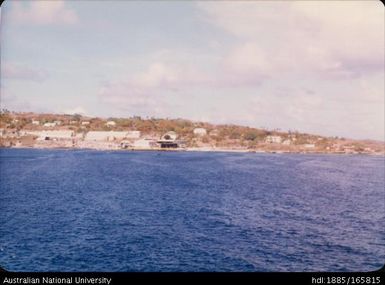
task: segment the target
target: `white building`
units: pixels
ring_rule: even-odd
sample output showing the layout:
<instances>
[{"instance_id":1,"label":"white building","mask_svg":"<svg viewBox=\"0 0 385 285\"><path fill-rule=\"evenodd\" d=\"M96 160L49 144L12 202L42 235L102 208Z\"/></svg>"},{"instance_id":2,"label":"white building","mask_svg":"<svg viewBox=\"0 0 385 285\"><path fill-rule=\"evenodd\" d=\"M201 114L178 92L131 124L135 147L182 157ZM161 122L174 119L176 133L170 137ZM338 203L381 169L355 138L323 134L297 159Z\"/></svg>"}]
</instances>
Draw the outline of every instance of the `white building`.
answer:
<instances>
[{"instance_id":1,"label":"white building","mask_svg":"<svg viewBox=\"0 0 385 285\"><path fill-rule=\"evenodd\" d=\"M110 137L110 132L102 131L91 131L87 133L86 134L84 138L85 141L108 141L109 135Z\"/></svg>"},{"instance_id":2,"label":"white building","mask_svg":"<svg viewBox=\"0 0 385 285\"><path fill-rule=\"evenodd\" d=\"M56 125L56 123L54 122L46 122L48 123L44 123L43 126L46 127L55 127Z\"/></svg>"},{"instance_id":3,"label":"white building","mask_svg":"<svg viewBox=\"0 0 385 285\"><path fill-rule=\"evenodd\" d=\"M47 140L62 139L66 140L67 139L72 139L74 135L74 131L68 130L51 130L49 131L25 131L25 134L30 135L37 136L38 138L38 140Z\"/></svg>"},{"instance_id":4,"label":"white building","mask_svg":"<svg viewBox=\"0 0 385 285\"><path fill-rule=\"evenodd\" d=\"M280 144L282 142L282 138L280 136L276 136L270 135L266 137L265 142L268 143L276 143Z\"/></svg>"},{"instance_id":5,"label":"white building","mask_svg":"<svg viewBox=\"0 0 385 285\"><path fill-rule=\"evenodd\" d=\"M63 122L59 120L55 120L54 123L57 125L61 125L62 123Z\"/></svg>"},{"instance_id":6,"label":"white building","mask_svg":"<svg viewBox=\"0 0 385 285\"><path fill-rule=\"evenodd\" d=\"M35 125L40 125L40 121L36 120L32 120L32 124Z\"/></svg>"},{"instance_id":7,"label":"white building","mask_svg":"<svg viewBox=\"0 0 385 285\"><path fill-rule=\"evenodd\" d=\"M304 147L307 148L315 148L315 144L304 144Z\"/></svg>"},{"instance_id":8,"label":"white building","mask_svg":"<svg viewBox=\"0 0 385 285\"><path fill-rule=\"evenodd\" d=\"M113 140L119 140L127 138L128 132L124 131L112 131L110 132L111 134L111 138L113 138Z\"/></svg>"},{"instance_id":9,"label":"white building","mask_svg":"<svg viewBox=\"0 0 385 285\"><path fill-rule=\"evenodd\" d=\"M136 140L133 144L133 147L138 148L147 149L155 146L156 143L151 139L145 138L143 139Z\"/></svg>"},{"instance_id":10,"label":"white building","mask_svg":"<svg viewBox=\"0 0 385 285\"><path fill-rule=\"evenodd\" d=\"M205 128L195 128L193 131L194 135L201 136L203 136L207 134L207 132Z\"/></svg>"},{"instance_id":11,"label":"white building","mask_svg":"<svg viewBox=\"0 0 385 285\"><path fill-rule=\"evenodd\" d=\"M127 132L109 131L91 131L87 133L84 140L87 141L112 141L126 138L127 136Z\"/></svg>"},{"instance_id":12,"label":"white building","mask_svg":"<svg viewBox=\"0 0 385 285\"><path fill-rule=\"evenodd\" d=\"M81 125L85 126L86 125L90 125L90 122L88 121L83 121L82 120Z\"/></svg>"},{"instance_id":13,"label":"white building","mask_svg":"<svg viewBox=\"0 0 385 285\"><path fill-rule=\"evenodd\" d=\"M78 123L79 122L75 120L71 120L70 122L69 120L69 124L73 125Z\"/></svg>"},{"instance_id":14,"label":"white building","mask_svg":"<svg viewBox=\"0 0 385 285\"><path fill-rule=\"evenodd\" d=\"M135 139L136 139L140 138L141 134L141 132L139 131L128 131L128 134L127 132L126 138Z\"/></svg>"},{"instance_id":15,"label":"white building","mask_svg":"<svg viewBox=\"0 0 385 285\"><path fill-rule=\"evenodd\" d=\"M114 121L107 121L107 123L105 125L109 127L113 127L116 126L116 122Z\"/></svg>"}]
</instances>

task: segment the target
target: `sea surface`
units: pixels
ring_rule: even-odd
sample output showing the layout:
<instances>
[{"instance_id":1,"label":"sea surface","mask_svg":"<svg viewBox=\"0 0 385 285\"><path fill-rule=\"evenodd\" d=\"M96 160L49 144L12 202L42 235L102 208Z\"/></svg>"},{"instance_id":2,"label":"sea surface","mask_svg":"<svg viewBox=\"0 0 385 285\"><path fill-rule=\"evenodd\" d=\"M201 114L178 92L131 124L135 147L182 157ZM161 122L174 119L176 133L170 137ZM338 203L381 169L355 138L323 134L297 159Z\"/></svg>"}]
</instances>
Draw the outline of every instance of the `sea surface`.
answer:
<instances>
[{"instance_id":1,"label":"sea surface","mask_svg":"<svg viewBox=\"0 0 385 285\"><path fill-rule=\"evenodd\" d=\"M385 264L385 180L384 157L357 155L325 155L189 152L147 152L72 150L0 149L0 266L11 271L257 271L369 271L378 269Z\"/></svg>"}]
</instances>

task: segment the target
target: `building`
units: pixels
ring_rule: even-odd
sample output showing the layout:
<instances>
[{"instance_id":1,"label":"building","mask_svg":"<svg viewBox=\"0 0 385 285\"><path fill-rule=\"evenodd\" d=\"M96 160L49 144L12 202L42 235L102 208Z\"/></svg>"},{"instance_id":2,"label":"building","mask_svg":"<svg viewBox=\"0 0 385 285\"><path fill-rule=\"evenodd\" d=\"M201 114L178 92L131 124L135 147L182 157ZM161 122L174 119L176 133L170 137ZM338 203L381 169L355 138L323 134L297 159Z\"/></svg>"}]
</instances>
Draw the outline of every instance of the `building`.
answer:
<instances>
[{"instance_id":1,"label":"building","mask_svg":"<svg viewBox=\"0 0 385 285\"><path fill-rule=\"evenodd\" d=\"M111 136L111 132L109 131L91 131L87 133L86 134L84 138L85 141L109 141L109 137Z\"/></svg>"},{"instance_id":2,"label":"building","mask_svg":"<svg viewBox=\"0 0 385 285\"><path fill-rule=\"evenodd\" d=\"M193 131L194 135L200 136L204 136L208 133L207 132L205 128L195 128Z\"/></svg>"},{"instance_id":3,"label":"building","mask_svg":"<svg viewBox=\"0 0 385 285\"><path fill-rule=\"evenodd\" d=\"M73 138L75 134L74 131L68 130L51 130L49 131L25 131L26 136L27 135L31 135L39 137L36 139L38 140L69 140Z\"/></svg>"},{"instance_id":4,"label":"building","mask_svg":"<svg viewBox=\"0 0 385 285\"><path fill-rule=\"evenodd\" d=\"M54 123L57 125L61 125L62 123L63 122L59 120L55 120Z\"/></svg>"},{"instance_id":5,"label":"building","mask_svg":"<svg viewBox=\"0 0 385 285\"><path fill-rule=\"evenodd\" d=\"M32 120L32 124L35 125L40 125L40 121L36 120Z\"/></svg>"},{"instance_id":6,"label":"building","mask_svg":"<svg viewBox=\"0 0 385 285\"><path fill-rule=\"evenodd\" d=\"M177 135L175 132L171 131L163 135L160 140L157 141L161 148L178 148L179 144L178 145L178 141L176 141L177 137Z\"/></svg>"},{"instance_id":7,"label":"building","mask_svg":"<svg viewBox=\"0 0 385 285\"><path fill-rule=\"evenodd\" d=\"M81 125L86 126L86 125L90 125L90 122L88 121L83 121L82 120Z\"/></svg>"},{"instance_id":8,"label":"building","mask_svg":"<svg viewBox=\"0 0 385 285\"><path fill-rule=\"evenodd\" d=\"M127 136L127 132L121 131L122 132L114 131L89 131L85 136L84 140L87 141L112 141L125 139Z\"/></svg>"},{"instance_id":9,"label":"building","mask_svg":"<svg viewBox=\"0 0 385 285\"><path fill-rule=\"evenodd\" d=\"M141 134L141 132L139 131L128 131L127 136L126 134L126 138L132 139L136 139L140 138Z\"/></svg>"},{"instance_id":10,"label":"building","mask_svg":"<svg viewBox=\"0 0 385 285\"><path fill-rule=\"evenodd\" d=\"M315 144L312 144L308 143L310 144L304 144L303 146L306 148L315 148Z\"/></svg>"},{"instance_id":11,"label":"building","mask_svg":"<svg viewBox=\"0 0 385 285\"><path fill-rule=\"evenodd\" d=\"M54 122L46 122L48 123L44 123L43 126L46 127L55 127L56 125L56 123Z\"/></svg>"},{"instance_id":12,"label":"building","mask_svg":"<svg viewBox=\"0 0 385 285\"><path fill-rule=\"evenodd\" d=\"M265 140L266 143L276 143L280 144L282 142L282 138L280 136L276 136L270 135L266 137Z\"/></svg>"},{"instance_id":13,"label":"building","mask_svg":"<svg viewBox=\"0 0 385 285\"><path fill-rule=\"evenodd\" d=\"M159 140L158 143L159 144L161 148L178 148L179 146L177 141L163 141Z\"/></svg>"},{"instance_id":14,"label":"building","mask_svg":"<svg viewBox=\"0 0 385 285\"><path fill-rule=\"evenodd\" d=\"M105 125L109 127L115 127L116 126L116 122L114 121L107 121L107 123Z\"/></svg>"},{"instance_id":15,"label":"building","mask_svg":"<svg viewBox=\"0 0 385 285\"><path fill-rule=\"evenodd\" d=\"M135 148L140 149L147 149L152 148L157 146L156 142L154 140L146 138L144 138L142 139L137 140L131 145Z\"/></svg>"},{"instance_id":16,"label":"building","mask_svg":"<svg viewBox=\"0 0 385 285\"><path fill-rule=\"evenodd\" d=\"M127 138L128 132L124 131L111 131L110 134L110 141L111 139L114 140L121 140Z\"/></svg>"}]
</instances>

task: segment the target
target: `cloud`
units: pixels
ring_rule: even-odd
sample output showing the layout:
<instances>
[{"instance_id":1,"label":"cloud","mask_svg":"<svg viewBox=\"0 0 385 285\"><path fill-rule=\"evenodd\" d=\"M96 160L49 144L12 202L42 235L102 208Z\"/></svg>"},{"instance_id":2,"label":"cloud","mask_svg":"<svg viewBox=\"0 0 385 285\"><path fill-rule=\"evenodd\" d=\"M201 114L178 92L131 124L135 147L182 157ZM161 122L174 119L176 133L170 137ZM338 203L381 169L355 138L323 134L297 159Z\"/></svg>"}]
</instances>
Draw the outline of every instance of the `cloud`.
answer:
<instances>
[{"instance_id":1,"label":"cloud","mask_svg":"<svg viewBox=\"0 0 385 285\"><path fill-rule=\"evenodd\" d=\"M158 115L162 116L166 114L165 109L167 102L159 95L160 91L156 89L154 84L160 84L160 82L154 83L152 78L143 77L146 79L140 78L139 83L134 80L114 81L105 83L99 90L99 97L102 103L114 106L114 108L131 114L140 115Z\"/></svg>"},{"instance_id":2,"label":"cloud","mask_svg":"<svg viewBox=\"0 0 385 285\"><path fill-rule=\"evenodd\" d=\"M45 80L47 77L47 73L41 70L40 70L19 64L9 63L3 63L1 67L1 77L3 78L19 80L28 80L37 82L41 82Z\"/></svg>"},{"instance_id":3,"label":"cloud","mask_svg":"<svg viewBox=\"0 0 385 285\"><path fill-rule=\"evenodd\" d=\"M173 86L177 82L181 80L180 76L181 76L176 67L173 68L163 63L156 62L151 64L145 72L134 75L131 81L131 84L136 87L146 88L163 87L167 88ZM177 68L180 69L182 68Z\"/></svg>"},{"instance_id":4,"label":"cloud","mask_svg":"<svg viewBox=\"0 0 385 285\"><path fill-rule=\"evenodd\" d=\"M12 1L12 8L10 16L10 20L20 24L48 25L53 24L74 24L78 22L78 17L74 10L67 8L64 0L46 1L35 0L33 1Z\"/></svg>"},{"instance_id":5,"label":"cloud","mask_svg":"<svg viewBox=\"0 0 385 285\"><path fill-rule=\"evenodd\" d=\"M242 113L249 114L249 118L245 118L243 123L249 125L254 125L258 122L263 126L270 128L280 128L284 130L295 130L317 134L361 138L373 138L383 140L385 131L384 118L384 103L383 88L375 88L376 82L374 81L359 80L354 82L350 89L340 93L338 90L331 90L329 94L319 90L309 90L305 88L295 87L271 90L267 96L255 96L251 98L247 107ZM356 92L348 92L351 90L356 90Z\"/></svg>"},{"instance_id":6,"label":"cloud","mask_svg":"<svg viewBox=\"0 0 385 285\"><path fill-rule=\"evenodd\" d=\"M236 38L233 50L224 61L232 63L233 68L255 68L258 72L280 76L284 73L310 73L314 76L327 79L346 79L360 77L377 72L384 72L384 10L382 4L378 1L298 1L276 2L270 1L256 2L230 1L219 4L214 2L198 2L197 6L206 16L205 20Z\"/></svg>"}]
</instances>

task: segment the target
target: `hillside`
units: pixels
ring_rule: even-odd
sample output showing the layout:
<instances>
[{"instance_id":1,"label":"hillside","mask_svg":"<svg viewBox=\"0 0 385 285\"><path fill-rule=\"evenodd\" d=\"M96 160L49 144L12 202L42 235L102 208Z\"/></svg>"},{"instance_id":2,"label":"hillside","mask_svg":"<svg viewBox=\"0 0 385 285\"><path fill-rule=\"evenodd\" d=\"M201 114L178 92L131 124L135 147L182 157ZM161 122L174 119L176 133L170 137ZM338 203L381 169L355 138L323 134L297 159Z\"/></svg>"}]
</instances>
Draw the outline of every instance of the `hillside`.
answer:
<instances>
[{"instance_id":1,"label":"hillside","mask_svg":"<svg viewBox=\"0 0 385 285\"><path fill-rule=\"evenodd\" d=\"M184 141L186 148L208 148L239 149L254 151L311 152L356 153L370 153L377 154L384 153L385 142L365 140L356 140L334 137L324 137L319 135L296 132L286 132L254 128L229 124L217 125L205 122L195 122L184 119L142 118L137 116L125 118L108 118L90 117L79 115L24 113L20 113L3 110L0 114L0 129L1 137L0 144L4 146L12 146L17 143L22 144L23 131L27 130L37 132L43 132L49 130L72 130L74 137L85 137L89 131L112 131L116 133L126 131L140 131L140 138L158 139L164 134L171 131L176 133L179 139Z\"/></svg>"}]
</instances>

